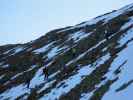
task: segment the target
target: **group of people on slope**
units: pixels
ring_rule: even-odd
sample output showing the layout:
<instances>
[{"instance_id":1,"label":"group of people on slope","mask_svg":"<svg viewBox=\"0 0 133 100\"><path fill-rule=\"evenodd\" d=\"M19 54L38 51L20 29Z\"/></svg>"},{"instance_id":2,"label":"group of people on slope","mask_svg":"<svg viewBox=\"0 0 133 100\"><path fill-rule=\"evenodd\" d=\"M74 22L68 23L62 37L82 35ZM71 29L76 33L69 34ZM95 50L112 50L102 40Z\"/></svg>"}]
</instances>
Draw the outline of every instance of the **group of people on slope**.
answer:
<instances>
[{"instance_id":1,"label":"group of people on slope","mask_svg":"<svg viewBox=\"0 0 133 100\"><path fill-rule=\"evenodd\" d=\"M37 64L38 67L44 66L43 54L39 53L40 54L34 54L30 52L29 51L29 55L31 60L32 61ZM45 66L43 69L43 73L46 79L48 79L48 68ZM107 29L105 32L105 36L106 40L108 40L110 35L111 35L111 34L106 31L109 29L109 27L107 24ZM72 51L72 56L75 57L77 53L76 54L76 49L74 48L72 48L71 53ZM30 80L32 79L28 79L27 82L28 83L27 87L29 87L30 83ZM65 66L64 64L63 66ZM86 30L86 29L85 28L85 30Z\"/></svg>"},{"instance_id":2,"label":"group of people on slope","mask_svg":"<svg viewBox=\"0 0 133 100\"><path fill-rule=\"evenodd\" d=\"M49 75L48 70L48 69L44 64L43 54L41 53L36 54L32 52L28 52L28 53L27 57L28 55L31 61L32 62L38 66L39 67L45 66L44 67L42 70L43 73L45 77L44 76L44 80L47 79L48 79L48 73ZM31 79L33 78L29 77L31 75L27 76L30 78L26 78L27 88L29 88ZM72 56L75 57L76 55L76 49L74 48L72 48L71 53L72 51ZM61 65L64 69L65 67L65 65L64 63L63 65ZM64 67L63 67L63 66L64 66Z\"/></svg>"},{"instance_id":3,"label":"group of people on slope","mask_svg":"<svg viewBox=\"0 0 133 100\"><path fill-rule=\"evenodd\" d=\"M44 66L44 69L43 67L42 71L44 75L44 80L47 79L48 79L48 69L44 64L43 54L42 53L38 53L28 52L27 53L26 57L27 55L28 57L33 64L36 64L37 67L41 67ZM31 79L33 78L28 74L26 78L27 88L29 88Z\"/></svg>"}]
</instances>

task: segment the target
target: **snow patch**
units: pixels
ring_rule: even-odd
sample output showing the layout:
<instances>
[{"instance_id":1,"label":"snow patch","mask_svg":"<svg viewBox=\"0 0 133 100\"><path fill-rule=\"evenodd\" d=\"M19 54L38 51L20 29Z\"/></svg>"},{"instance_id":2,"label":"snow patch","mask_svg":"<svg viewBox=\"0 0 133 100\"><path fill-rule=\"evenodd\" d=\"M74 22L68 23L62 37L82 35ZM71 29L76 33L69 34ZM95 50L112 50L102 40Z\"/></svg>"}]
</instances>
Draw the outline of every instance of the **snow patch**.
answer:
<instances>
[{"instance_id":1,"label":"snow patch","mask_svg":"<svg viewBox=\"0 0 133 100\"><path fill-rule=\"evenodd\" d=\"M133 28L129 30L128 30L124 37L121 38L119 42L121 45L119 46L123 45L129 40L133 38Z\"/></svg>"},{"instance_id":2,"label":"snow patch","mask_svg":"<svg viewBox=\"0 0 133 100\"><path fill-rule=\"evenodd\" d=\"M6 75L1 75L0 77L0 81L4 76Z\"/></svg>"},{"instance_id":3,"label":"snow patch","mask_svg":"<svg viewBox=\"0 0 133 100\"><path fill-rule=\"evenodd\" d=\"M34 88L42 83L44 83L45 76L43 74L43 68L40 68L36 73L32 80L31 79L30 86L32 88Z\"/></svg>"},{"instance_id":4,"label":"snow patch","mask_svg":"<svg viewBox=\"0 0 133 100\"><path fill-rule=\"evenodd\" d=\"M75 43L76 42L77 42L86 37L90 35L92 33L86 33L82 31L79 31L75 33L70 35L69 38L70 36L69 40L73 39Z\"/></svg>"},{"instance_id":5,"label":"snow patch","mask_svg":"<svg viewBox=\"0 0 133 100\"><path fill-rule=\"evenodd\" d=\"M42 89L37 92L40 93L52 85L55 81L55 80L52 81L44 84L46 85L42 88L40 88Z\"/></svg>"},{"instance_id":6,"label":"snow patch","mask_svg":"<svg viewBox=\"0 0 133 100\"><path fill-rule=\"evenodd\" d=\"M9 64L5 64L7 65L3 65L0 67L4 68L8 68L9 66Z\"/></svg>"},{"instance_id":7,"label":"snow patch","mask_svg":"<svg viewBox=\"0 0 133 100\"><path fill-rule=\"evenodd\" d=\"M68 92L83 80L82 76L90 74L92 71L92 67L91 69L89 65L87 66L86 66L80 69L76 75L69 77L69 79L63 81L58 84L55 89L52 89L52 91L44 96L45 97L43 97L39 100L45 100L43 99L48 100L54 99L52 100L54 100L58 99L61 95L67 93ZM64 83L63 86L59 87L57 87L61 85L61 83Z\"/></svg>"},{"instance_id":8,"label":"snow patch","mask_svg":"<svg viewBox=\"0 0 133 100\"><path fill-rule=\"evenodd\" d=\"M92 95L93 95L93 92L89 92L91 93L82 93L81 96L80 100L89 100Z\"/></svg>"},{"instance_id":9,"label":"snow patch","mask_svg":"<svg viewBox=\"0 0 133 100\"><path fill-rule=\"evenodd\" d=\"M133 79L133 73L132 69L133 70L132 66L133 52L132 53L133 47L133 42L131 42L127 45L129 46L126 48L121 52L120 52L118 56L114 61L111 66L110 71L106 76L110 79L114 78L115 76L114 77L113 73L118 67L120 65L125 61L127 60L127 61L123 67L122 71L119 75L119 80L114 83L111 87L111 88L108 93L107 92L103 98L103 100L113 100L110 98L114 98L115 96L115 99L120 100L118 99L125 100L130 100L132 96L133 85L131 85L124 90L120 92L117 92L116 94L115 90L121 86L123 84ZM132 35L129 31L130 36L128 37L132 37ZM123 40L119 41L123 44ZM129 38L125 38L125 40L123 37L124 41L127 39Z\"/></svg>"},{"instance_id":10,"label":"snow patch","mask_svg":"<svg viewBox=\"0 0 133 100\"><path fill-rule=\"evenodd\" d=\"M48 100L54 99L53 100L59 99L60 96L66 93L67 93L73 88L77 85L81 83L81 82L84 78L86 76L90 74L95 68L90 68L91 65L86 65L88 66L82 66L81 69L80 69L76 72L78 73L74 75L65 80L64 80L58 84L57 84L56 88L52 89L52 91L41 98L40 100L45 100L43 99ZM102 64L107 60L108 60L110 56L109 55L108 53L107 55L106 55L101 58L102 60L98 62L100 64L97 64L96 68L97 67L101 64ZM60 84L64 83L63 84L63 85Z\"/></svg>"},{"instance_id":11,"label":"snow patch","mask_svg":"<svg viewBox=\"0 0 133 100\"><path fill-rule=\"evenodd\" d=\"M10 98L10 100L14 100L18 97L26 93L29 93L30 91L30 90L26 88L22 83L21 85L14 87L9 90L8 90L5 92L1 94L0 93L0 97L2 100L6 100L6 98Z\"/></svg>"},{"instance_id":12,"label":"snow patch","mask_svg":"<svg viewBox=\"0 0 133 100\"><path fill-rule=\"evenodd\" d=\"M57 47L52 48L52 50L50 50L47 56L48 56L48 59L50 59L57 55L63 50L67 48L67 46L65 46L61 48L60 49L57 45Z\"/></svg>"},{"instance_id":13,"label":"snow patch","mask_svg":"<svg viewBox=\"0 0 133 100\"><path fill-rule=\"evenodd\" d=\"M25 49L22 47L17 47L15 50L15 54Z\"/></svg>"},{"instance_id":14,"label":"snow patch","mask_svg":"<svg viewBox=\"0 0 133 100\"><path fill-rule=\"evenodd\" d=\"M130 17L129 19L129 23L128 21L125 25L122 26L120 30L123 30L131 26L132 24L133 26L133 17Z\"/></svg>"},{"instance_id":15,"label":"snow patch","mask_svg":"<svg viewBox=\"0 0 133 100\"><path fill-rule=\"evenodd\" d=\"M41 52L39 53L47 51L54 43L55 42L52 42L38 49L34 50L34 52Z\"/></svg>"}]
</instances>

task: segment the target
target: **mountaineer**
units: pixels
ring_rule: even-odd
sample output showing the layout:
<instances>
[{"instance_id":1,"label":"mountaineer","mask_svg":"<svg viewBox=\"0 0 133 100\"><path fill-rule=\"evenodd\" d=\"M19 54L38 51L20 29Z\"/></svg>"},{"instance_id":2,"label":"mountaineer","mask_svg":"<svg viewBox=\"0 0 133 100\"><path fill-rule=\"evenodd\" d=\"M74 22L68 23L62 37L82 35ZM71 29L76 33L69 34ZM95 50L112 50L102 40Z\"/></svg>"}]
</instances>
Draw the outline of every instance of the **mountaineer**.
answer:
<instances>
[{"instance_id":1,"label":"mountaineer","mask_svg":"<svg viewBox=\"0 0 133 100\"><path fill-rule=\"evenodd\" d=\"M45 76L44 80L47 79L48 79L48 68L45 66L43 69L43 73Z\"/></svg>"}]
</instances>

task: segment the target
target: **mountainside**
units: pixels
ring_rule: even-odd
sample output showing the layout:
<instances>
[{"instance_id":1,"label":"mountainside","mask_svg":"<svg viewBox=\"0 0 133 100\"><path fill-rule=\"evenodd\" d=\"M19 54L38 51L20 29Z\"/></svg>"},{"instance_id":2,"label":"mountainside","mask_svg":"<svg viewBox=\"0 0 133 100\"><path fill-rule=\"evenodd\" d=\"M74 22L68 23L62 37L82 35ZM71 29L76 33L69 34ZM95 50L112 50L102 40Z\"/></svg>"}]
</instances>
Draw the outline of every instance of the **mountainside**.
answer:
<instances>
[{"instance_id":1,"label":"mountainside","mask_svg":"<svg viewBox=\"0 0 133 100\"><path fill-rule=\"evenodd\" d=\"M24 44L8 45L0 46L0 100L131 100L133 87L133 67L132 69L133 61L132 63L133 55L133 3L118 10L113 11L109 13L99 16L89 21L87 21L77 25L55 30L49 32L45 35L36 40ZM38 64L31 61L31 59L28 55L29 51L31 53L41 54L43 59L44 65L37 66ZM46 79L43 73L43 68L47 66L48 74L48 79ZM29 88L27 88L27 80L30 80Z\"/></svg>"}]
</instances>

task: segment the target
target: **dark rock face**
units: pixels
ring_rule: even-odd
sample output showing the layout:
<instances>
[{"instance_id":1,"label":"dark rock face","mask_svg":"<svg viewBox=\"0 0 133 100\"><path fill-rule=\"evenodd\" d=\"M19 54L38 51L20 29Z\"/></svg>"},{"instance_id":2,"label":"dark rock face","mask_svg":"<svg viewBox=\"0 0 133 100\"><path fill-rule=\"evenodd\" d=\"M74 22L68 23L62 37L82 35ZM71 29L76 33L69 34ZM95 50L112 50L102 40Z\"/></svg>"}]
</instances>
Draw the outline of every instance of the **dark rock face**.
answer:
<instances>
[{"instance_id":1,"label":"dark rock face","mask_svg":"<svg viewBox=\"0 0 133 100\"><path fill-rule=\"evenodd\" d=\"M71 100L109 100L121 98L123 100L124 100L130 97L132 92L131 91L133 88L132 84L133 82L133 71L132 64L133 52L132 54L133 46L132 47L133 40L133 3L123 8L97 17L90 21L81 23L77 25L55 30L49 32L45 35L36 40L29 42L25 44L21 44L0 46L0 99L3 100L28 100L26 99L33 100ZM43 74L43 69L47 66L47 71ZM122 96L123 94L127 94L124 99ZM38 58L38 54L42 58ZM40 59L36 61L35 59Z\"/></svg>"}]
</instances>

